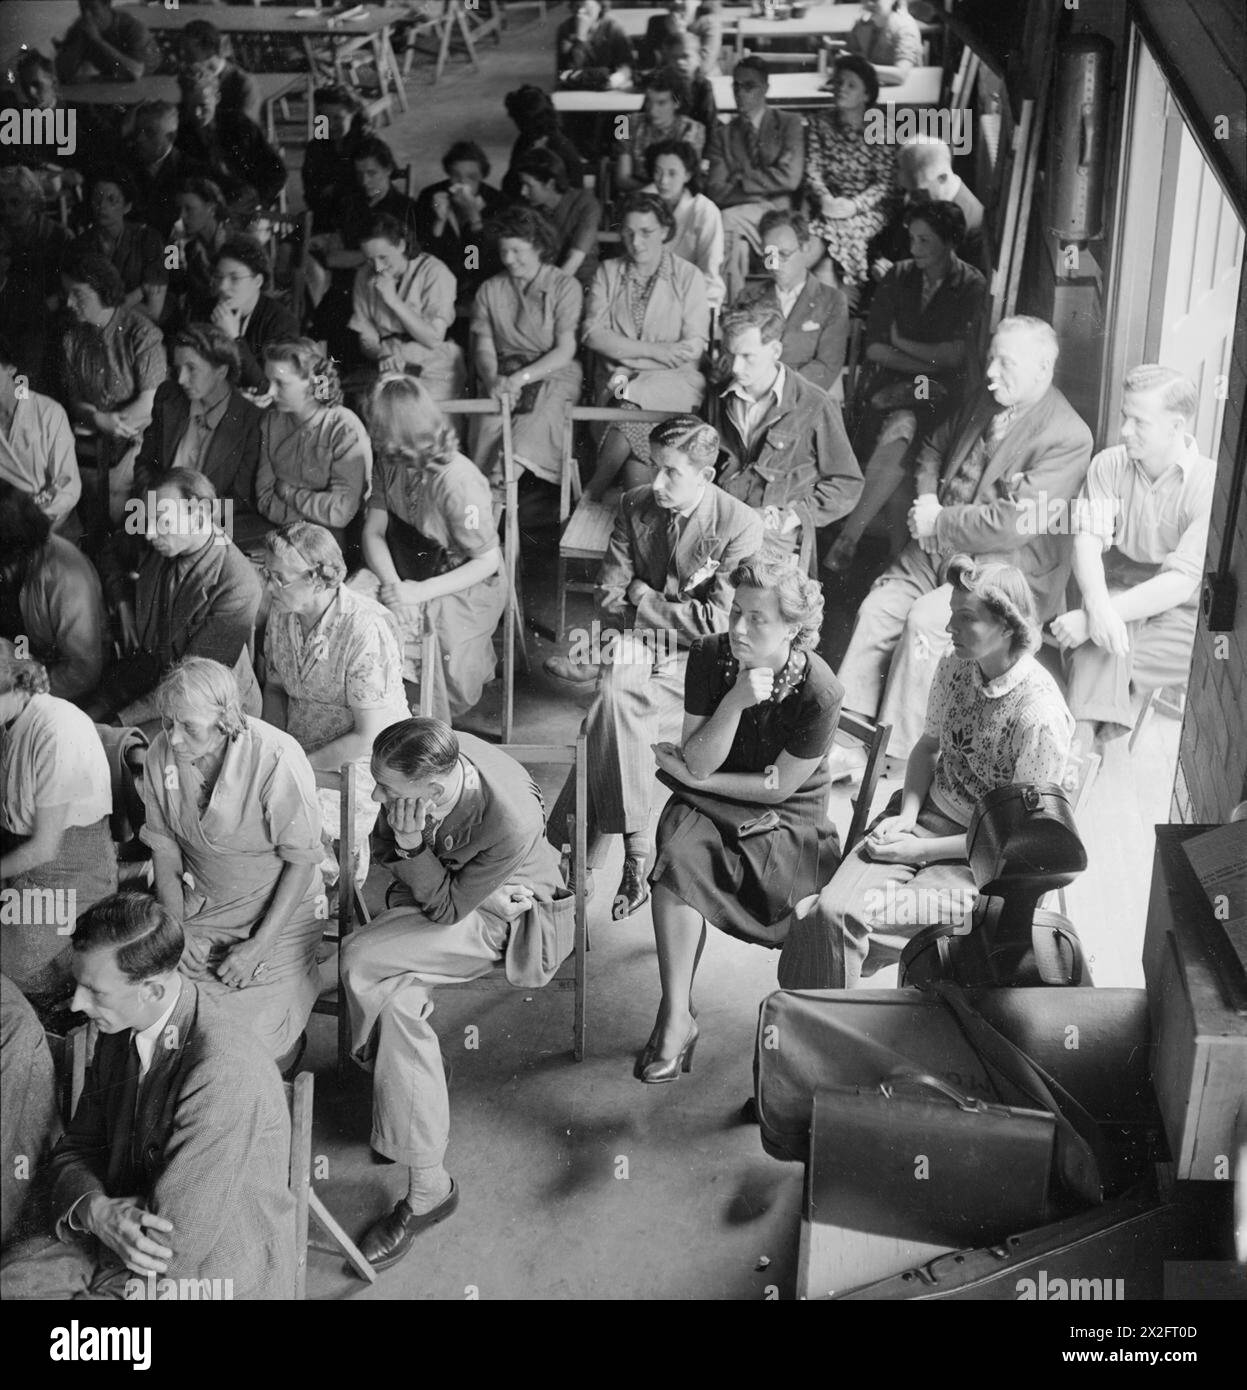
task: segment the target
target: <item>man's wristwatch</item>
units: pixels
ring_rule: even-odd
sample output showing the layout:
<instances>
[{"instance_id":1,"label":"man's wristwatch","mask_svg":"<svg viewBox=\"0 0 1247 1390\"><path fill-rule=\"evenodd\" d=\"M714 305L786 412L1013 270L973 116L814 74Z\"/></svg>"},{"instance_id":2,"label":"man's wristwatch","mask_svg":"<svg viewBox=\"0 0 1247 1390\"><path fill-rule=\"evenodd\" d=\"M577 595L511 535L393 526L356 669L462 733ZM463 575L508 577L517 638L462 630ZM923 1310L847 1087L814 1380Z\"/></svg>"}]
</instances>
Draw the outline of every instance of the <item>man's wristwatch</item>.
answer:
<instances>
[{"instance_id":1,"label":"man's wristwatch","mask_svg":"<svg viewBox=\"0 0 1247 1390\"><path fill-rule=\"evenodd\" d=\"M407 849L395 843L395 849L398 856L403 859L412 859L425 851L427 847L423 841L413 849Z\"/></svg>"}]
</instances>

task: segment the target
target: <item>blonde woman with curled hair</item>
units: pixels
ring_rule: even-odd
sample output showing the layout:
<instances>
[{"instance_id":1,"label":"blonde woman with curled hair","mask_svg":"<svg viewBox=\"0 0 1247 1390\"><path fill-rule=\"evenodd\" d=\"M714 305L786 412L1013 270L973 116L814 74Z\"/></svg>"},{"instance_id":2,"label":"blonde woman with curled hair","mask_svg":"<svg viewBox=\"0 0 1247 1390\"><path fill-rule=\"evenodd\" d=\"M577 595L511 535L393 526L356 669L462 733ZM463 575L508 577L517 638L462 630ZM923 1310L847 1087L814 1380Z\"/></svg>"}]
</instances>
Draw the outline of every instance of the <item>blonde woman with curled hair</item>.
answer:
<instances>
[{"instance_id":1,"label":"blonde woman with curled hair","mask_svg":"<svg viewBox=\"0 0 1247 1390\"><path fill-rule=\"evenodd\" d=\"M686 672L682 745L656 744L659 780L673 790L658 826L656 862L650 876L662 998L653 1030L634 1071L646 1084L674 1081L690 1067L699 1032L690 995L708 924L741 939L776 948L783 943L796 903L824 882L840 861L839 838L826 813L829 782L826 762L839 717L843 688L816 650L823 609L822 589L789 560L772 559L765 553L737 566L730 577L735 588L726 631L694 642Z\"/></svg>"},{"instance_id":2,"label":"blonde woman with curled hair","mask_svg":"<svg viewBox=\"0 0 1247 1390\"><path fill-rule=\"evenodd\" d=\"M371 487L372 448L362 420L343 405L342 388L334 362L310 339L302 338L270 343L265 347L264 366L273 403L262 419L259 461L255 481L257 510L268 520L279 525L301 519L329 528L340 545L344 545L348 527L359 511Z\"/></svg>"},{"instance_id":3,"label":"blonde woman with curled hair","mask_svg":"<svg viewBox=\"0 0 1247 1390\"><path fill-rule=\"evenodd\" d=\"M313 771L302 748L290 734L244 714L233 672L207 658L186 658L163 681L156 695L164 729L153 741L145 761L142 795L147 815L141 838L152 847L157 897L182 926L186 939L181 972L221 1003L285 1067L297 1059L303 1031L320 987L314 952L323 932L326 907L318 865L322 857L321 820Z\"/></svg>"},{"instance_id":4,"label":"blonde woman with curled hair","mask_svg":"<svg viewBox=\"0 0 1247 1390\"><path fill-rule=\"evenodd\" d=\"M362 544L366 567L350 584L355 591L377 597L396 616L404 638L404 677L416 680L422 634L428 624L437 637L438 659L434 672L419 672L419 680L433 680L433 716L448 722L473 708L496 669L492 637L506 605L506 584L489 483L474 463L459 451L457 437L428 391L412 378L404 375L384 377L373 392L368 419L377 454L377 487L364 518Z\"/></svg>"},{"instance_id":5,"label":"blonde woman with curled hair","mask_svg":"<svg viewBox=\"0 0 1247 1390\"><path fill-rule=\"evenodd\" d=\"M399 635L394 617L379 604L345 586L346 567L340 549L328 529L300 520L267 535L264 571L270 602L264 645L263 719L297 739L315 771L337 772L348 761L356 764L355 842L358 847L356 878L362 884L369 869L369 837L378 813L368 764L374 739L385 727L410 716L403 688ZM328 881L337 875L332 846L340 827L340 795L335 789L318 789L328 861L322 863Z\"/></svg>"},{"instance_id":6,"label":"blonde woman with curled hair","mask_svg":"<svg viewBox=\"0 0 1247 1390\"><path fill-rule=\"evenodd\" d=\"M112 797L109 767L101 739L88 716L67 700L50 695L47 671L38 661L17 658L13 643L0 642L0 783L5 791L0 803L0 878L23 905L20 921L0 924L0 968L40 1010L49 1010L66 1001L73 988L68 966L69 937L76 915L117 890L116 858L109 830ZM25 903L37 901L63 910L65 920L49 921L43 911L28 921Z\"/></svg>"},{"instance_id":7,"label":"blonde woman with curled hair","mask_svg":"<svg viewBox=\"0 0 1247 1390\"><path fill-rule=\"evenodd\" d=\"M905 913L904 935L954 919L946 914L973 898L975 886L969 867L966 834L975 805L992 789L1017 782L1061 782L1074 724L1054 679L1033 658L1041 638L1030 583L1018 568L1000 562L976 562L964 554L950 558L941 578L952 586L951 615L947 625L953 649L940 659L927 707L925 729L908 758L903 790L896 793L864 839L849 853L817 899L803 902L780 961L779 982L783 988L853 988L862 977L898 959L871 942L872 927L886 923L889 936L899 928L883 914L898 887L913 895L913 911ZM929 904L944 905L933 916Z\"/></svg>"}]
</instances>

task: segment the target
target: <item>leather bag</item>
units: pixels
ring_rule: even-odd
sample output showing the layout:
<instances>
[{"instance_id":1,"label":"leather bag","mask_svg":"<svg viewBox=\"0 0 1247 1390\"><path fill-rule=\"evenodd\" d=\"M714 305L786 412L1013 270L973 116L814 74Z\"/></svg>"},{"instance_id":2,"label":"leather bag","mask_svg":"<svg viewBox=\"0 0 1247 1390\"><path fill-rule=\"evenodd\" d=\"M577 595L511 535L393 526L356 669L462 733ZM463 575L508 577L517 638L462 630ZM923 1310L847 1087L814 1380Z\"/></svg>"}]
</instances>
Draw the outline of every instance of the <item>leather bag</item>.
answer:
<instances>
[{"instance_id":1,"label":"leather bag","mask_svg":"<svg viewBox=\"0 0 1247 1390\"><path fill-rule=\"evenodd\" d=\"M810 1218L871 1233L941 1245L981 1244L1041 1224L1050 1217L1049 1190L1057 1128L1053 1113L978 1100L930 1073L903 1067L877 1087L819 1089L814 1098L810 1179Z\"/></svg>"}]
</instances>

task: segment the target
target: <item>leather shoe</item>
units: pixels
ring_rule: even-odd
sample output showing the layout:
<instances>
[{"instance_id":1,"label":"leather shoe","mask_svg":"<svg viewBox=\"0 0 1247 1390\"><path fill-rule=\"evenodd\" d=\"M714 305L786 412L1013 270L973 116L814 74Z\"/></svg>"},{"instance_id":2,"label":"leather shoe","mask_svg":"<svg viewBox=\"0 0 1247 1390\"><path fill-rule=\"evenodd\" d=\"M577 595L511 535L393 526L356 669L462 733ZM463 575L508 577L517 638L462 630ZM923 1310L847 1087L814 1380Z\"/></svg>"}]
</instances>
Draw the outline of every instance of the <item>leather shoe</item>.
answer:
<instances>
[{"instance_id":1,"label":"leather shoe","mask_svg":"<svg viewBox=\"0 0 1247 1390\"><path fill-rule=\"evenodd\" d=\"M457 1208L459 1201L459 1191L453 1178L450 1191L445 1199L429 1212L416 1215L405 1198L401 1199L390 1213L378 1221L366 1232L359 1245L360 1251L373 1268L380 1271L390 1268L405 1256L418 1235L451 1215Z\"/></svg>"},{"instance_id":2,"label":"leather shoe","mask_svg":"<svg viewBox=\"0 0 1247 1390\"><path fill-rule=\"evenodd\" d=\"M578 688L584 688L596 681L598 676L598 668L592 664L578 663L565 656L554 656L546 659L542 666L545 672L555 679Z\"/></svg>"},{"instance_id":3,"label":"leather shoe","mask_svg":"<svg viewBox=\"0 0 1247 1390\"><path fill-rule=\"evenodd\" d=\"M649 900L650 894L648 882L645 876L645 865L643 859L629 855L625 857L621 879L612 906L612 920L621 920L632 915Z\"/></svg>"}]
</instances>

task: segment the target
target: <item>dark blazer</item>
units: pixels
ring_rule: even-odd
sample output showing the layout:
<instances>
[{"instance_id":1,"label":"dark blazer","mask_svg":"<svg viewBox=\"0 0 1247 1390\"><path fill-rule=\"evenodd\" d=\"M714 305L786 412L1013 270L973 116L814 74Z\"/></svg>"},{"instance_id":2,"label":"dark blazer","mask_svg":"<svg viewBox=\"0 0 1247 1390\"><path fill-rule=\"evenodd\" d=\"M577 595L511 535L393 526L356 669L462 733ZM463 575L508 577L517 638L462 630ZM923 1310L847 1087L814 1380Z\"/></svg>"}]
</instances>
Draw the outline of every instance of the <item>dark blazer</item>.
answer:
<instances>
[{"instance_id":1,"label":"dark blazer","mask_svg":"<svg viewBox=\"0 0 1247 1390\"><path fill-rule=\"evenodd\" d=\"M980 479L972 503L946 507L937 516L935 536L943 553L965 552L978 559L1000 559L1021 569L1031 584L1041 622L1062 612L1064 593L1072 561L1072 538L1066 534L1035 534L1051 500L1073 499L1078 493L1090 463L1093 441L1091 430L1056 387L1052 386L1003 439ZM937 427L921 446L917 456L917 495L937 492L939 483L952 475L983 432L998 407L985 385L958 413Z\"/></svg>"},{"instance_id":2,"label":"dark blazer","mask_svg":"<svg viewBox=\"0 0 1247 1390\"><path fill-rule=\"evenodd\" d=\"M164 558L142 538L123 533L102 549L97 561L110 605L132 601L139 638L139 652L117 663L98 693L114 713L151 692L176 661L188 656L207 657L235 670L253 634L263 588L253 565L222 531L193 555ZM254 673L238 672L245 705L255 692Z\"/></svg>"},{"instance_id":3,"label":"dark blazer","mask_svg":"<svg viewBox=\"0 0 1247 1390\"><path fill-rule=\"evenodd\" d=\"M841 409L826 393L795 372L785 369L781 398L764 420L747 450L730 415L725 393L719 429L722 450L717 481L722 489L763 513L769 530L782 524L782 514L791 507L805 523L821 527L850 513L864 488L861 471L844 429Z\"/></svg>"},{"instance_id":4,"label":"dark blazer","mask_svg":"<svg viewBox=\"0 0 1247 1390\"><path fill-rule=\"evenodd\" d=\"M254 484L259 448L261 411L236 389L231 391L224 415L209 442L202 470L212 481L220 498L232 498L237 506L253 512L255 508ZM152 487L172 466L178 445L186 431L190 416L190 402L175 381L167 379L157 389L151 422L145 432L135 466L136 486L140 492Z\"/></svg>"},{"instance_id":5,"label":"dark blazer","mask_svg":"<svg viewBox=\"0 0 1247 1390\"><path fill-rule=\"evenodd\" d=\"M725 629L733 591L728 579L736 566L762 549L764 530L759 514L711 483L681 532L676 549L677 596L664 597L670 558L668 523L671 514L655 501L651 484L627 491L621 497L608 549L598 577L598 603L603 616L618 619L624 628L637 626L653 630L675 630L679 645L687 647L698 637ZM636 577L653 589L636 607L627 598L628 585Z\"/></svg>"},{"instance_id":6,"label":"dark blazer","mask_svg":"<svg viewBox=\"0 0 1247 1390\"><path fill-rule=\"evenodd\" d=\"M502 270L496 248L484 232L484 225L505 208L507 200L498 189L483 183L478 191L484 202L481 229L475 232L461 224L459 231L448 221L440 236L434 236L435 216L433 210L434 194L449 191L451 180L443 179L422 189L416 199L416 230L421 249L439 259L452 271L461 290L471 289ZM467 253L470 246L477 248L476 269L466 269Z\"/></svg>"},{"instance_id":7,"label":"dark blazer","mask_svg":"<svg viewBox=\"0 0 1247 1390\"><path fill-rule=\"evenodd\" d=\"M513 984L544 985L571 949L574 902L564 886L557 849L545 839L545 814L541 794L526 769L502 750L468 733L456 732L465 779L461 799L436 828L432 845L410 858L400 857L384 812L379 825L375 859L388 867L402 886L387 897L387 906L413 906L428 920L445 925L460 922L506 882L522 883L534 890L535 906L512 923L506 951L507 975Z\"/></svg>"},{"instance_id":8,"label":"dark blazer","mask_svg":"<svg viewBox=\"0 0 1247 1390\"><path fill-rule=\"evenodd\" d=\"M269 343L299 337L300 328L292 312L274 296L264 293L260 298L237 345L240 359L239 386L248 390L267 390L268 383L262 364L264 346Z\"/></svg>"},{"instance_id":9,"label":"dark blazer","mask_svg":"<svg viewBox=\"0 0 1247 1390\"><path fill-rule=\"evenodd\" d=\"M149 174L131 150L127 153L126 166L135 184L137 196L129 220L146 224L154 228L167 244L178 215L175 199L178 187L184 180L194 177L211 177L211 172L206 165L175 145L153 175Z\"/></svg>"},{"instance_id":10,"label":"dark blazer","mask_svg":"<svg viewBox=\"0 0 1247 1390\"><path fill-rule=\"evenodd\" d=\"M782 361L785 366L796 371L807 380L831 393L832 400L843 400L843 369L845 364L849 319L847 298L842 291L825 284L809 274L802 291L785 322ZM773 285L761 292L759 298L772 307L779 308L777 293Z\"/></svg>"},{"instance_id":11,"label":"dark blazer","mask_svg":"<svg viewBox=\"0 0 1247 1390\"><path fill-rule=\"evenodd\" d=\"M193 159L207 165L228 200L233 203L248 189L254 190L260 205L266 206L274 202L286 183L287 169L282 159L268 142L259 126L240 112L218 109L213 125L206 131L183 125L177 137L178 146Z\"/></svg>"},{"instance_id":12,"label":"dark blazer","mask_svg":"<svg viewBox=\"0 0 1247 1390\"><path fill-rule=\"evenodd\" d=\"M759 130L760 163L756 165L751 160L744 130L744 118L738 115L719 129L711 151L705 192L720 208L751 202L764 202L773 207L788 207L804 176L805 148L803 125L800 115L767 107L763 114Z\"/></svg>"},{"instance_id":13,"label":"dark blazer","mask_svg":"<svg viewBox=\"0 0 1247 1390\"><path fill-rule=\"evenodd\" d=\"M165 1278L231 1280L234 1300L292 1298L295 1263L294 1202L288 1187L290 1120L279 1072L257 1039L183 978L180 996L153 1052L150 1069L142 1081L131 1128L123 1109L130 1030L100 1036L76 1113L50 1160L58 1236L69 1238L64 1219L80 1198L101 1191L112 1197L137 1195L147 1209L174 1223L166 1243L175 1251ZM118 1295L134 1275L118 1264L114 1278ZM104 1250L108 1263L118 1258Z\"/></svg>"}]
</instances>

